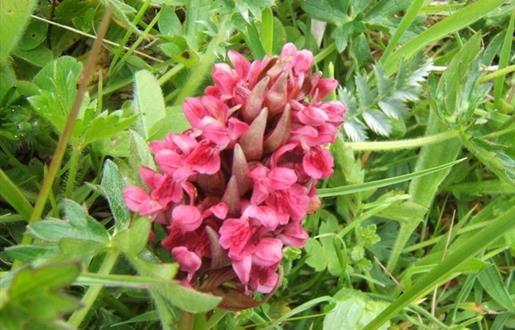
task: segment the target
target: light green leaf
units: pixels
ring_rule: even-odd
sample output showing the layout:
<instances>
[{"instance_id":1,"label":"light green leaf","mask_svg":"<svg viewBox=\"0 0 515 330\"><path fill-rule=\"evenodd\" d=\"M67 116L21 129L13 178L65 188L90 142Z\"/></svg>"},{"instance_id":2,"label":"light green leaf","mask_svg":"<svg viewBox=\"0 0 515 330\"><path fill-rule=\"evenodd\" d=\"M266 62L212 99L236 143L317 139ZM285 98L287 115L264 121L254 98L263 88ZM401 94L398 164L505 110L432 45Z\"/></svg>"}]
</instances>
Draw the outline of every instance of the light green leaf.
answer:
<instances>
[{"instance_id":1,"label":"light green leaf","mask_svg":"<svg viewBox=\"0 0 515 330\"><path fill-rule=\"evenodd\" d=\"M164 120L166 116L165 104L160 86L155 77L149 72L149 71L144 70L136 72L135 76L135 85L134 104L136 112L140 115L137 125L139 133L144 136L147 141L153 139L159 122Z\"/></svg>"},{"instance_id":2,"label":"light green leaf","mask_svg":"<svg viewBox=\"0 0 515 330\"><path fill-rule=\"evenodd\" d=\"M146 244L148 239L151 227L151 223L149 218L144 217L140 217L133 221L129 229L120 232L114 236L112 240L112 244L123 252L133 256L137 255L142 251Z\"/></svg>"},{"instance_id":3,"label":"light green leaf","mask_svg":"<svg viewBox=\"0 0 515 330\"><path fill-rule=\"evenodd\" d=\"M130 166L134 171L138 170L142 166L146 166L150 168L155 169L155 164L147 143L145 141L137 132L131 130L129 134L129 162Z\"/></svg>"},{"instance_id":4,"label":"light green leaf","mask_svg":"<svg viewBox=\"0 0 515 330\"><path fill-rule=\"evenodd\" d=\"M123 192L125 188L125 183L115 163L110 160L107 160L104 165L103 174L101 184L101 190L103 194L108 201L115 221L115 226L118 231L128 228L130 213L125 204L123 197Z\"/></svg>"},{"instance_id":5,"label":"light green leaf","mask_svg":"<svg viewBox=\"0 0 515 330\"><path fill-rule=\"evenodd\" d=\"M387 304L383 302L375 301L368 298L362 292L350 289L342 289L337 293L333 299L336 303L335 308L325 316L323 324L323 330L337 330L341 329L352 330L360 330L383 310L386 308ZM389 321L377 329L386 330L390 326Z\"/></svg>"},{"instance_id":6,"label":"light green leaf","mask_svg":"<svg viewBox=\"0 0 515 330\"><path fill-rule=\"evenodd\" d=\"M63 326L57 322L64 313L72 311L79 305L76 299L62 293L62 289L71 283L80 274L80 268L78 264L52 264L37 268L28 267L19 270L11 280L7 288L0 289L0 320L2 320L2 328L9 329L63 329Z\"/></svg>"},{"instance_id":7,"label":"light green leaf","mask_svg":"<svg viewBox=\"0 0 515 330\"><path fill-rule=\"evenodd\" d=\"M0 21L2 25L0 36L0 64L7 60L7 58L12 50L18 42L28 22L29 22L32 11L37 3L37 0L2 0L0 8Z\"/></svg>"}]
</instances>

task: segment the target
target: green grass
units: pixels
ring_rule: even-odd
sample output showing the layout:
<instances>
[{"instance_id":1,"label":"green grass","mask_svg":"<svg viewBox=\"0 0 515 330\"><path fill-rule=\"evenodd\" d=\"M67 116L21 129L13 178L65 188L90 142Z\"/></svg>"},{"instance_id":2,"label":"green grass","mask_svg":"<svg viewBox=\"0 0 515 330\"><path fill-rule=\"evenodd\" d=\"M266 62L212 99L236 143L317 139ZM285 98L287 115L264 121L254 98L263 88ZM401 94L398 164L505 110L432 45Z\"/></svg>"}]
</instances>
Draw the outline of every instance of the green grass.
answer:
<instances>
[{"instance_id":1,"label":"green grass","mask_svg":"<svg viewBox=\"0 0 515 330\"><path fill-rule=\"evenodd\" d=\"M285 0L239 1L203 0L155 1L107 0L20 1L1 0L0 9L0 101L0 328L5 329L217 329L511 329L515 328L514 282L515 224L515 123L513 34L515 18L514 2L501 0L449 1L382 1ZM286 248L281 266L281 285L262 305L236 313L218 308L221 298L183 286L173 279L178 270L169 253L147 242L151 227L146 219L131 216L120 194L126 184L137 183L139 166L155 166L146 142L189 127L180 109L185 97L197 95L209 84L213 63L227 62L227 51L233 49L252 59L278 53L287 41L313 52L317 69L339 81L341 88L329 98L345 101L348 111L338 139L330 148L335 160L335 174L320 184L321 208L302 221L310 236L305 248ZM153 227L156 236L163 235L163 228Z\"/></svg>"}]
</instances>

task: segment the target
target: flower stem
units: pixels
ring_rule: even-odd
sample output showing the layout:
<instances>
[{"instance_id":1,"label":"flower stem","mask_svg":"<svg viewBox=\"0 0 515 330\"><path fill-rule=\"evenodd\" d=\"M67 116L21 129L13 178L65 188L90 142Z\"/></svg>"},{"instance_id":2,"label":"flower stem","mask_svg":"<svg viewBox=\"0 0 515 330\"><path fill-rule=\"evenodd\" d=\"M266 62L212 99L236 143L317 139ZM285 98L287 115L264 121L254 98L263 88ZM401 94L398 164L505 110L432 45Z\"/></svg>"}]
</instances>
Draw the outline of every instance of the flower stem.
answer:
<instances>
[{"instance_id":1,"label":"flower stem","mask_svg":"<svg viewBox=\"0 0 515 330\"><path fill-rule=\"evenodd\" d=\"M80 157L82 152L82 148L77 146L72 146L72 151L69 163L70 164L67 177L65 191L65 197L70 198L73 192L73 189L75 185L75 180L78 172L78 168Z\"/></svg>"},{"instance_id":2,"label":"flower stem","mask_svg":"<svg viewBox=\"0 0 515 330\"><path fill-rule=\"evenodd\" d=\"M346 145L355 151L390 151L404 149L409 149L421 147L421 146L433 144L451 139L458 136L458 130L451 130L442 133L426 136L418 138L393 141L367 142L356 142L346 143Z\"/></svg>"},{"instance_id":3,"label":"flower stem","mask_svg":"<svg viewBox=\"0 0 515 330\"><path fill-rule=\"evenodd\" d=\"M106 7L102 21L97 36L84 67L76 96L63 131L48 170L47 174L44 178L42 186L37 198L34 208L28 223L30 224L40 220L50 192L52 186L63 159L64 154L71 136L74 124L80 109L85 94L87 90L88 84L92 76L103 39L109 25L112 10L110 5ZM25 234L22 240L22 244L30 244L32 240L30 236ZM16 261L13 265L13 268L19 267L20 263Z\"/></svg>"},{"instance_id":4,"label":"flower stem","mask_svg":"<svg viewBox=\"0 0 515 330\"><path fill-rule=\"evenodd\" d=\"M102 288L102 285L91 285L87 290L81 301L83 307L75 311L71 316L68 321L68 323L75 328L78 328L83 321L99 294ZM97 273L97 274L102 275L106 275L110 273L116 263L119 256L119 251L109 251L106 255Z\"/></svg>"}]
</instances>

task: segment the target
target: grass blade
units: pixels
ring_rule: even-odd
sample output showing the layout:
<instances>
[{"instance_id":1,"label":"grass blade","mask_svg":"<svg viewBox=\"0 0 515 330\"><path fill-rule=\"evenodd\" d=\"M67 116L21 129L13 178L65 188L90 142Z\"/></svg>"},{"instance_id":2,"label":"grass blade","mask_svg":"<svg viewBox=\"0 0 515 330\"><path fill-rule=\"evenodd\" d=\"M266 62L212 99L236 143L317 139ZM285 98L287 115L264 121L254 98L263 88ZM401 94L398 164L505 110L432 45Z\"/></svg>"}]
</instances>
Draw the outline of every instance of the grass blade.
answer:
<instances>
[{"instance_id":1,"label":"grass blade","mask_svg":"<svg viewBox=\"0 0 515 330\"><path fill-rule=\"evenodd\" d=\"M407 30L411 24L412 24L425 1L423 0L414 0L411 4L401 21L394 34L389 42L387 47L381 57L380 62L384 63L387 61L394 48L398 42Z\"/></svg>"},{"instance_id":2,"label":"grass blade","mask_svg":"<svg viewBox=\"0 0 515 330\"><path fill-rule=\"evenodd\" d=\"M0 185L3 189L0 189L0 195L21 215L25 220L29 219L33 209L31 204L27 200L19 189L10 179L5 173L4 171L0 169Z\"/></svg>"},{"instance_id":3,"label":"grass blade","mask_svg":"<svg viewBox=\"0 0 515 330\"><path fill-rule=\"evenodd\" d=\"M423 276L410 288L385 309L382 313L366 326L364 330L370 330L377 329L383 324L394 316L405 307L415 300L428 292L449 276L459 266L493 243L507 231L510 227L515 225L514 219L515 217L515 207L512 207L494 221L490 225L469 238L458 247L448 250L455 252L450 253L446 259L436 266L428 273Z\"/></svg>"},{"instance_id":4,"label":"grass blade","mask_svg":"<svg viewBox=\"0 0 515 330\"><path fill-rule=\"evenodd\" d=\"M389 57L387 61L385 61L385 68L388 73L392 73L395 69L397 64L400 60L408 58L412 56L431 42L438 40L471 24L484 16L489 12L498 7L505 1L503 0L479 0L451 15L437 23L408 42Z\"/></svg>"},{"instance_id":5,"label":"grass blade","mask_svg":"<svg viewBox=\"0 0 515 330\"><path fill-rule=\"evenodd\" d=\"M322 198L325 197L330 197L350 194L384 187L408 181L412 179L434 173L443 170L448 169L466 159L464 158L434 167L390 178L368 182L367 183L350 185L338 187L321 189L318 190L318 196Z\"/></svg>"}]
</instances>

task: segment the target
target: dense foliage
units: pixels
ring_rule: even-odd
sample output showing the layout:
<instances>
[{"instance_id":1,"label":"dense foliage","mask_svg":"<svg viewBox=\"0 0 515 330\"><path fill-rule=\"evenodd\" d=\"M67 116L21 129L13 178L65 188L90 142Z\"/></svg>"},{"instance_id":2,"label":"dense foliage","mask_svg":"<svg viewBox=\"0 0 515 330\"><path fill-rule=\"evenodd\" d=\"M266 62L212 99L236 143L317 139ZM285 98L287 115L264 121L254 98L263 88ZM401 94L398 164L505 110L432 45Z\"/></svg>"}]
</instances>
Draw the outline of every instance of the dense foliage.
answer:
<instances>
[{"instance_id":1,"label":"dense foliage","mask_svg":"<svg viewBox=\"0 0 515 330\"><path fill-rule=\"evenodd\" d=\"M513 35L515 16L514 2L499 0L452 1L398 0L139 0L62 1L0 0L0 329L248 329L515 329L514 281L515 225L515 100ZM158 210L186 232L208 228L204 219L231 215L217 231L176 243L162 244L174 229L156 217ZM138 186L156 190L165 175L182 184L192 205L169 209L170 190L150 195ZM235 235L250 219L270 233L250 252L232 251L242 237ZM228 263L227 257L214 254L213 243L219 239L237 273L202 272L209 285L196 285L201 264ZM267 156L294 142L280 166ZM270 62L250 76L250 61L266 59ZM277 212L291 195L287 219ZM319 140L323 126L331 130L330 141ZM244 215L230 208L242 200ZM345 104L345 122L338 128L343 110L339 104ZM190 175L210 175L201 183ZM206 255L188 254L201 246ZM201 144L204 154L190 153ZM180 161L169 150L180 150ZM224 152L214 155L208 145ZM236 186L253 192L245 196ZM205 196L220 196L215 203Z\"/></svg>"}]
</instances>

